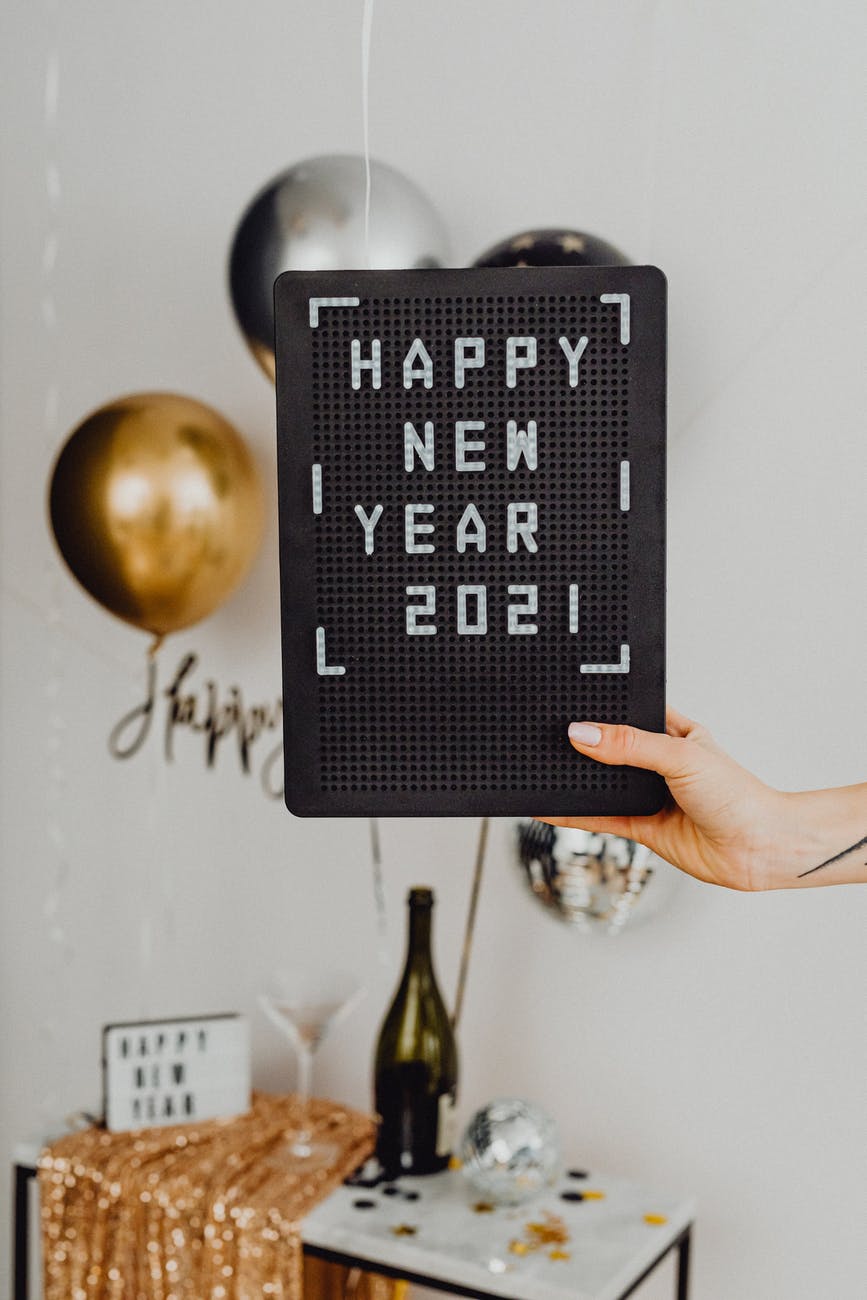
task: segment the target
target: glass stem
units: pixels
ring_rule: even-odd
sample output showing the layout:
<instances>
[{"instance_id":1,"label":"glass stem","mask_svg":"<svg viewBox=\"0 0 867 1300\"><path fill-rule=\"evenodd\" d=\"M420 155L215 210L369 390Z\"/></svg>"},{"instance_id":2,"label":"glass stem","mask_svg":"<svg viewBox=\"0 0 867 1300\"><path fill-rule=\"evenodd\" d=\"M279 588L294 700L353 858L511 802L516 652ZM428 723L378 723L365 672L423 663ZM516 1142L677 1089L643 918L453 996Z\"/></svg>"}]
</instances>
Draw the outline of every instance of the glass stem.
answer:
<instances>
[{"instance_id":1,"label":"glass stem","mask_svg":"<svg viewBox=\"0 0 867 1300\"><path fill-rule=\"evenodd\" d=\"M296 1091L300 1105L301 1117L301 1126L296 1144L305 1145L309 1142L310 1131L309 1103L311 1088L313 1054L310 1048L305 1044L298 1044L298 1066Z\"/></svg>"}]
</instances>

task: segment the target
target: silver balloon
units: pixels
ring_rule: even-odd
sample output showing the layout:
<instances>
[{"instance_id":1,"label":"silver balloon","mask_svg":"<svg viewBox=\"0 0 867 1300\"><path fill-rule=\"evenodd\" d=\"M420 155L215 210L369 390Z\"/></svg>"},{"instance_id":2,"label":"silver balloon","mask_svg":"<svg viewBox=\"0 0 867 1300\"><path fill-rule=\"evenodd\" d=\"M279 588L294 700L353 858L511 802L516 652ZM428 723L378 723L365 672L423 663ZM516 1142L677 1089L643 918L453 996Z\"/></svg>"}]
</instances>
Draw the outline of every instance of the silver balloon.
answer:
<instances>
[{"instance_id":1,"label":"silver balloon","mask_svg":"<svg viewBox=\"0 0 867 1300\"><path fill-rule=\"evenodd\" d=\"M656 912L667 898L677 874L675 869L654 855L644 846L617 836L555 826L531 820L518 822L516 838L519 868L534 895L554 916L579 930L613 935Z\"/></svg>"},{"instance_id":2,"label":"silver balloon","mask_svg":"<svg viewBox=\"0 0 867 1300\"><path fill-rule=\"evenodd\" d=\"M321 156L297 164L268 183L252 201L239 222L231 248L229 274L231 296L237 320L254 357L270 377L274 378L274 351L273 288L276 277L285 270L406 269L442 266L448 259L444 222L422 191L399 170L372 160L368 245L365 222L366 177L364 159L359 156Z\"/></svg>"},{"instance_id":3,"label":"silver balloon","mask_svg":"<svg viewBox=\"0 0 867 1300\"><path fill-rule=\"evenodd\" d=\"M516 1204L532 1197L554 1182L559 1171L560 1157L556 1128L552 1119L537 1106L517 1098L494 1100L475 1113L465 1130L460 1149L463 1172L477 1190L492 1201L501 1204Z\"/></svg>"}]
</instances>

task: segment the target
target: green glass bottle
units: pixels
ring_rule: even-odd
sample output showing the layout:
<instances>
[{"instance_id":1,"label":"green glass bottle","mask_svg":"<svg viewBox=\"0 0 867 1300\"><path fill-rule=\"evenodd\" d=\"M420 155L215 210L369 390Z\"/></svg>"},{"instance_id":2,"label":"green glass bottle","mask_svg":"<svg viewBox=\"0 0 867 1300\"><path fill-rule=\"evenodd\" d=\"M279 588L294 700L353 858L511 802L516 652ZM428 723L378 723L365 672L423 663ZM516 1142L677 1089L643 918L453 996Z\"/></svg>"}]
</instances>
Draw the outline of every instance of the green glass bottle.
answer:
<instances>
[{"instance_id":1,"label":"green glass bottle","mask_svg":"<svg viewBox=\"0 0 867 1300\"><path fill-rule=\"evenodd\" d=\"M409 894L409 933L406 961L401 981L381 1028L375 1058L375 1106L380 1119L377 1154L389 1178L403 1173L428 1174L446 1168L452 1152L458 1065L453 1028L434 974L431 949L431 927L434 898L430 888L413 888Z\"/></svg>"}]
</instances>

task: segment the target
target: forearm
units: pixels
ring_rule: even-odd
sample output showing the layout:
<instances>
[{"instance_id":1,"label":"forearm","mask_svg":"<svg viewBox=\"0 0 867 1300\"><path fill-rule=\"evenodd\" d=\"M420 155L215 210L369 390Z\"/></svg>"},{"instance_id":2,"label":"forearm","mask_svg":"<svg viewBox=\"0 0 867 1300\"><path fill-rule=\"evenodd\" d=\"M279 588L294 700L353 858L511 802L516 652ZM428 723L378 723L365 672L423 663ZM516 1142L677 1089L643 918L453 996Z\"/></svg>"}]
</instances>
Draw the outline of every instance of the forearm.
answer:
<instances>
[{"instance_id":1,"label":"forearm","mask_svg":"<svg viewBox=\"0 0 867 1300\"><path fill-rule=\"evenodd\" d=\"M783 796L786 821L775 874L780 877L772 887L804 887L837 884L867 882L867 783L834 789L789 793Z\"/></svg>"}]
</instances>

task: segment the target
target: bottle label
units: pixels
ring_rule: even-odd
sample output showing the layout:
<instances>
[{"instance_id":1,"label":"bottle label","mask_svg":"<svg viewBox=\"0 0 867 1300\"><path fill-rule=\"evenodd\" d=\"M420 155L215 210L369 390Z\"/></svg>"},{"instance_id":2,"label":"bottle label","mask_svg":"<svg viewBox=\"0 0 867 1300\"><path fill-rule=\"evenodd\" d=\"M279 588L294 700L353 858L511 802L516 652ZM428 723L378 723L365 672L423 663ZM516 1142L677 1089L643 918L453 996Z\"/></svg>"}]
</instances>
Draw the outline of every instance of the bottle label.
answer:
<instances>
[{"instance_id":1,"label":"bottle label","mask_svg":"<svg viewBox=\"0 0 867 1300\"><path fill-rule=\"evenodd\" d=\"M455 1111L455 1099L451 1093L445 1093L439 1096L438 1105L438 1113L436 1151L437 1157L445 1157L452 1153L454 1143L456 1118Z\"/></svg>"}]
</instances>

